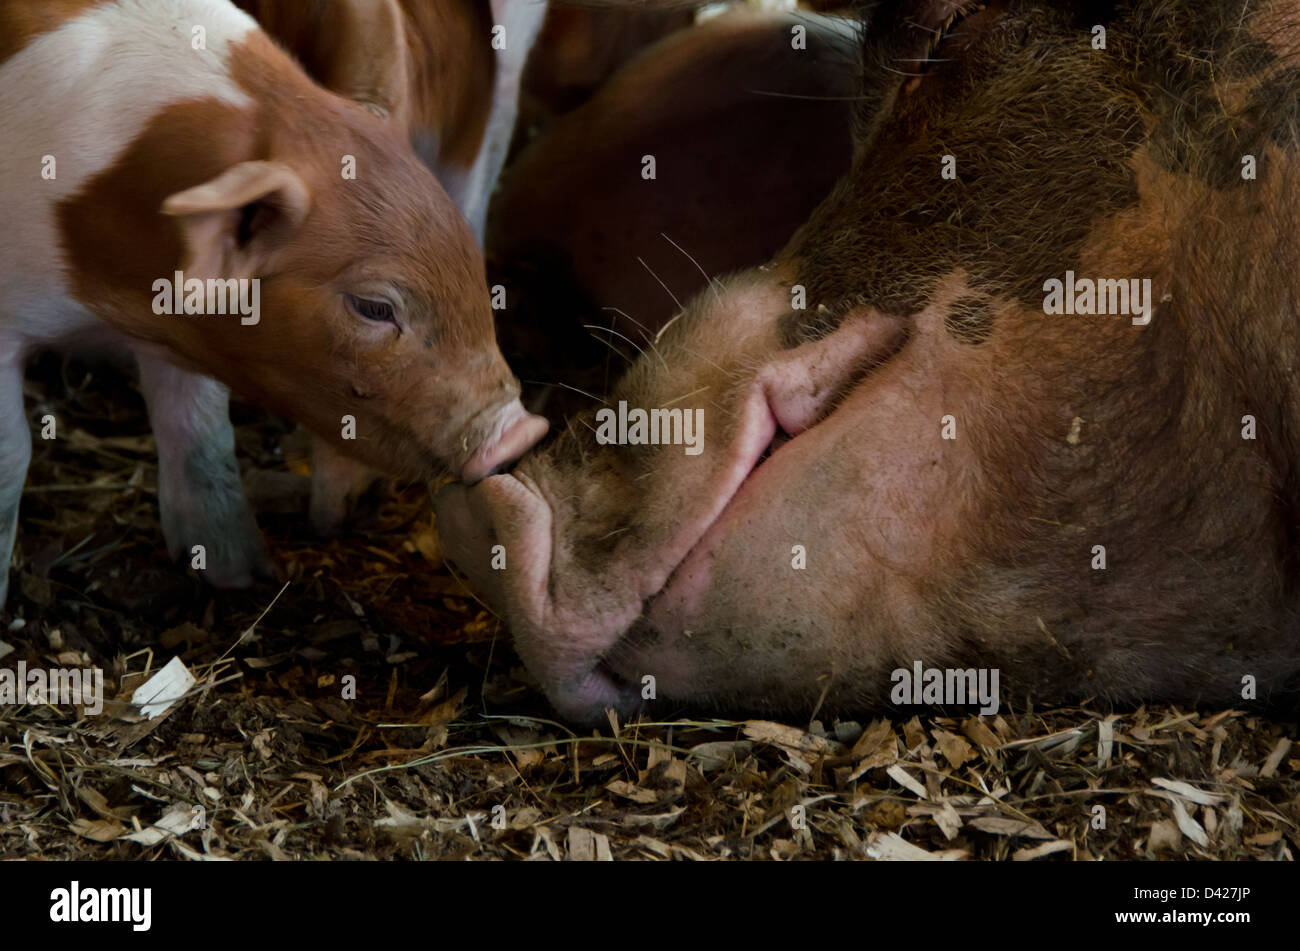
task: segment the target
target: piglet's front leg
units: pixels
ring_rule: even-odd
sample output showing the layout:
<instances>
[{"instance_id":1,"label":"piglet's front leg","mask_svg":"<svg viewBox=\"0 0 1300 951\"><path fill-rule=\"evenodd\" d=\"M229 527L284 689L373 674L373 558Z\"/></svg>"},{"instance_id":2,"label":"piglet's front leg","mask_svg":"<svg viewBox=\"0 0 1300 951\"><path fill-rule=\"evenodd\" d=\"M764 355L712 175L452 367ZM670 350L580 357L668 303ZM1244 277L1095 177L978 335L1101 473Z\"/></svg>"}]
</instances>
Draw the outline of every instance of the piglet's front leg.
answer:
<instances>
[{"instance_id":1,"label":"piglet's front leg","mask_svg":"<svg viewBox=\"0 0 1300 951\"><path fill-rule=\"evenodd\" d=\"M19 357L19 346L15 343L9 343L0 334L0 610L4 608L9 582L9 567L17 529L19 503L31 454L31 435L23 409L23 365Z\"/></svg>"},{"instance_id":2,"label":"piglet's front leg","mask_svg":"<svg viewBox=\"0 0 1300 951\"><path fill-rule=\"evenodd\" d=\"M319 536L326 537L338 534L356 512L359 501L378 483L382 482L386 490L388 482L380 473L338 452L324 439L318 437L312 440L310 520L314 530Z\"/></svg>"},{"instance_id":3,"label":"piglet's front leg","mask_svg":"<svg viewBox=\"0 0 1300 951\"><path fill-rule=\"evenodd\" d=\"M271 578L274 574L252 511L243 490L234 453L234 437L228 414L228 389L212 379L185 371L149 355L139 355L140 379L158 449L159 465L158 485L162 527L171 556L195 565L195 546L202 546L201 573L210 584L222 588L247 587L256 578Z\"/></svg>"}]
</instances>

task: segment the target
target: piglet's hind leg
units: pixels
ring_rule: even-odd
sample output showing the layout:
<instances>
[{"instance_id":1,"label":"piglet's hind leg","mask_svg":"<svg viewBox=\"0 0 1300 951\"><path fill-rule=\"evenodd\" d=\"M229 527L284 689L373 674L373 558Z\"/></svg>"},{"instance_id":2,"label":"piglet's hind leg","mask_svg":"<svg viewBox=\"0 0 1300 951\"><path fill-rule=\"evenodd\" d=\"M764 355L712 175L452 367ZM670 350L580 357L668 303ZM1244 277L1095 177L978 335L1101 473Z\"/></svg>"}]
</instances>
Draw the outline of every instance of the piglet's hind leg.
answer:
<instances>
[{"instance_id":1,"label":"piglet's hind leg","mask_svg":"<svg viewBox=\"0 0 1300 951\"><path fill-rule=\"evenodd\" d=\"M23 366L15 347L7 349L4 338L0 336L0 610L4 607L8 590L9 568L17 530L19 504L31 455L31 437L23 406Z\"/></svg>"},{"instance_id":2,"label":"piglet's hind leg","mask_svg":"<svg viewBox=\"0 0 1300 951\"><path fill-rule=\"evenodd\" d=\"M234 452L234 437L228 414L228 390L217 381L185 371L152 357L140 355L140 377L158 450L159 465L158 484L162 526L171 556L195 564L195 546L203 546L201 576L218 588L248 587L255 578L274 576L261 535L243 489Z\"/></svg>"}]
</instances>

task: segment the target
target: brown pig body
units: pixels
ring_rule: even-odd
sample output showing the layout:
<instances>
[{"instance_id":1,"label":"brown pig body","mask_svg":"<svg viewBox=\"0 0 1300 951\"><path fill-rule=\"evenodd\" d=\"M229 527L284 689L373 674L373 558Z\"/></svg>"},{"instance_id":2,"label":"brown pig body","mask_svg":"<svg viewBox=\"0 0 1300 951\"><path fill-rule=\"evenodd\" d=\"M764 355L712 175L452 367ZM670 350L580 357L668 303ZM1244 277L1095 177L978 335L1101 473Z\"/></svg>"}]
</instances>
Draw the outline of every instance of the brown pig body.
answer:
<instances>
[{"instance_id":1,"label":"brown pig body","mask_svg":"<svg viewBox=\"0 0 1300 951\"><path fill-rule=\"evenodd\" d=\"M438 514L453 555L503 609L524 659L559 710L575 719L664 699L691 707L796 712L873 708L914 701L897 676L922 668L998 672L1002 704L1083 698L1228 703L1294 696L1300 665L1299 603L1300 321L1300 17L1292 3L1131 1L1114 4L1009 2L961 16L956 3L867 3L854 167L773 261L697 298L644 352L606 402L508 475L441 493ZM507 568L491 570L491 545L504 545Z\"/></svg>"}]
</instances>

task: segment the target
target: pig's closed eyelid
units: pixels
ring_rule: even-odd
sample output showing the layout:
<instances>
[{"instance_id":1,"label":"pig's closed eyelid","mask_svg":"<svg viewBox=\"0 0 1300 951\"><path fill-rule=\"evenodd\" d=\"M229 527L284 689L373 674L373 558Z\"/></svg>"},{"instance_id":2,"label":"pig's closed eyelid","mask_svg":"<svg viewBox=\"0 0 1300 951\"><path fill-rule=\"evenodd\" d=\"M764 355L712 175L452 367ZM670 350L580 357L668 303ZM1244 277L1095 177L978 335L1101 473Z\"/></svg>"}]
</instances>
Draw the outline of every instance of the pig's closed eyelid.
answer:
<instances>
[{"instance_id":1,"label":"pig's closed eyelid","mask_svg":"<svg viewBox=\"0 0 1300 951\"><path fill-rule=\"evenodd\" d=\"M411 301L417 298L402 285L391 281L382 276L371 273L354 273L337 281L337 289L349 296L372 300L380 300L388 302L399 312L408 308Z\"/></svg>"},{"instance_id":2,"label":"pig's closed eyelid","mask_svg":"<svg viewBox=\"0 0 1300 951\"><path fill-rule=\"evenodd\" d=\"M390 325L396 328L399 334L404 333L404 328L398 318L399 306L386 296L348 293L346 299L350 310L359 318L370 323L380 325Z\"/></svg>"}]
</instances>

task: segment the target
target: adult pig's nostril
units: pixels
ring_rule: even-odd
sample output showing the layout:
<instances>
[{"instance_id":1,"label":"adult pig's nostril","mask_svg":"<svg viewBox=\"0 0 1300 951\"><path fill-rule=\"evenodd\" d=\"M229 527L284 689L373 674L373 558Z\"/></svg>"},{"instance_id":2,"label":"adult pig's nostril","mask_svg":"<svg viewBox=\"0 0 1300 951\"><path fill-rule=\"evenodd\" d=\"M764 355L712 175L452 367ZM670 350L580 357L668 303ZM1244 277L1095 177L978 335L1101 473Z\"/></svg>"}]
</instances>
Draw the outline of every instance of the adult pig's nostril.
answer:
<instances>
[{"instance_id":1,"label":"adult pig's nostril","mask_svg":"<svg viewBox=\"0 0 1300 951\"><path fill-rule=\"evenodd\" d=\"M516 399L501 414L495 427L496 436L488 440L471 457L464 466L461 473L461 481L472 484L497 473L513 464L544 436L549 425L545 419L527 413Z\"/></svg>"}]
</instances>

